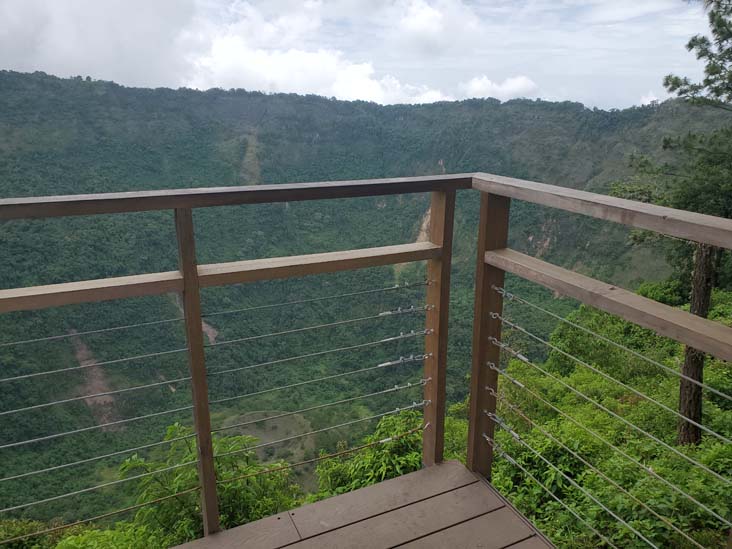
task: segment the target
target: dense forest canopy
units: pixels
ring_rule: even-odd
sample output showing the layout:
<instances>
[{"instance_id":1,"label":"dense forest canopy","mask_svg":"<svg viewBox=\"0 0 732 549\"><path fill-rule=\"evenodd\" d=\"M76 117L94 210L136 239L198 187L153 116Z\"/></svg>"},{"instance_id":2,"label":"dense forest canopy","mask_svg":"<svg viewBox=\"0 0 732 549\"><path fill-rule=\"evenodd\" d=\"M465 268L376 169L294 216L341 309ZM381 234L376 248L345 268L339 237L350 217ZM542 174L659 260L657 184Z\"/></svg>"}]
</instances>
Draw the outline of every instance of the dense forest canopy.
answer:
<instances>
[{"instance_id":1,"label":"dense forest canopy","mask_svg":"<svg viewBox=\"0 0 732 549\"><path fill-rule=\"evenodd\" d=\"M665 163L672 152L660 147L664 137L719 128L725 121L717 114L677 100L632 109L604 111L569 102L472 100L421 105L379 105L306 96L215 89L207 91L127 88L110 82L1 71L0 76L0 196L5 197L368 178L483 171L605 193L634 174L631 155ZM246 451L249 446L377 414L421 400L421 364L411 362L278 392L269 389L362 369L421 352L422 316L415 312L207 350L207 365L218 376L210 382L212 413L217 448L242 450L240 459L227 460L219 473L233 478L358 444L408 432L389 445L246 481L233 480L222 496L227 527L415 469L420 466L419 412L402 413L280 445ZM3 378L35 376L0 382L2 411L119 388L158 384L99 402L83 400L0 417L0 461L3 471L0 496L6 508L185 462L195 453L182 441L28 477L23 473L189 435L190 411L24 444L31 439L189 406L185 354L173 353L101 367L76 368L81 365L184 348L178 299L164 296L0 316L0 366ZM418 239L429 203L426 195L203 209L195 212L199 261L208 263L401 243ZM172 213L158 212L0 224L0 287L7 288L175 269L176 251ZM409 265L203 291L203 313L238 312L207 317L207 338L220 341L330 323L424 304L424 269ZM689 293L664 281L672 272L669 242L633 239L625 228L517 201L511 209L511 247L683 308ZM465 403L470 356L477 194L467 190L459 195L456 216L448 376L448 456L463 459L467 426ZM655 501L702 545L721 546L725 533L717 523L604 448L600 442L504 379L510 401L553 435L588 449L588 458L642 501ZM693 468L680 465L637 434L630 433L519 360L512 360L505 371L660 473L667 473L718 514L730 516L729 490ZM162 484L137 480L8 513L0 524L2 539L21 535L190 488L196 469L183 467L164 475ZM190 493L181 506L168 503L134 512L126 522L100 529L81 526L30 541L42 547L162 546L201 535L196 493ZM677 380L519 303L508 304L510 319L675 407ZM561 379L578 386L670 442L674 440L674 416L668 416L516 331L506 340ZM507 286L517 294L676 369L684 350L680 346L512 278ZM494 483L563 546L592 547L598 542L507 461L498 461ZM504 419L553 456L552 460L649 530L659 545L685 547L687 540L612 488L507 408ZM556 474L550 478L536 458L506 437L501 444L620 545L634 547L635 537ZM724 475L732 473L730 448L707 438L689 453ZM712 396L705 400L705 423L728 436L732 433L730 402ZM270 422L259 421L278 414L396 387L403 390ZM714 290L710 316L731 324L730 276ZM732 376L724 363L710 359L705 380L726 393L732 392ZM407 337L339 354L284 360L338 347L381 341L401 334ZM250 308L374 289L385 291L255 310ZM161 320L166 322L120 332L80 335L73 333ZM14 345L10 343L60 334L62 339Z\"/></svg>"}]
</instances>

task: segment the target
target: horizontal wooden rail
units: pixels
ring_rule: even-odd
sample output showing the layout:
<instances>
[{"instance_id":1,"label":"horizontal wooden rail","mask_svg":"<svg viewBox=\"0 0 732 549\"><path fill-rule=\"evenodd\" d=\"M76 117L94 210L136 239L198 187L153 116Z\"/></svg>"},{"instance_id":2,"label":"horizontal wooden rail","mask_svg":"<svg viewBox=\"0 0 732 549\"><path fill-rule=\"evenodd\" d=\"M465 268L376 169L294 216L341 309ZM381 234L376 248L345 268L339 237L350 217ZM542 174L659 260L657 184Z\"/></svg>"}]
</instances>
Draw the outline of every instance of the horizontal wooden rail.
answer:
<instances>
[{"instance_id":1,"label":"horizontal wooden rail","mask_svg":"<svg viewBox=\"0 0 732 549\"><path fill-rule=\"evenodd\" d=\"M723 360L732 361L732 329L719 323L705 319L641 296L634 293L600 281L567 270L510 249L502 249L485 252L485 263L538 284L639 325L653 330L657 333L711 354Z\"/></svg>"},{"instance_id":2,"label":"horizontal wooden rail","mask_svg":"<svg viewBox=\"0 0 732 549\"><path fill-rule=\"evenodd\" d=\"M725 248L732 249L732 219L728 219L664 207L651 204L557 186L483 173L476 173L473 179L473 188L485 192L522 200L586 215L697 242L705 243Z\"/></svg>"},{"instance_id":3,"label":"horizontal wooden rail","mask_svg":"<svg viewBox=\"0 0 732 549\"><path fill-rule=\"evenodd\" d=\"M183 288L183 277L179 271L135 275L120 277L80 281L65 283L0 290L0 313L27 310L36 310L72 304L101 301L160 294L170 292L181 292Z\"/></svg>"},{"instance_id":4,"label":"horizontal wooden rail","mask_svg":"<svg viewBox=\"0 0 732 549\"><path fill-rule=\"evenodd\" d=\"M201 287L207 287L310 275L425 260L440 257L441 247L428 242L399 245L296 256L250 260L219 264L199 265L199 278Z\"/></svg>"},{"instance_id":5,"label":"horizontal wooden rail","mask_svg":"<svg viewBox=\"0 0 732 549\"><path fill-rule=\"evenodd\" d=\"M440 257L441 247L428 242L408 244L315 254L251 260L198 266L198 279L201 287L208 287L281 278L285 278L433 259ZM73 282L42 286L0 290L0 313L16 311L41 309L65 305L153 295L171 292L181 292L183 288L183 275L178 271L166 272Z\"/></svg>"},{"instance_id":6,"label":"horizontal wooden rail","mask_svg":"<svg viewBox=\"0 0 732 549\"><path fill-rule=\"evenodd\" d=\"M454 190L472 188L472 174L446 175L362 180L229 187L219 187L77 195L0 199L0 220L31 218L42 218L188 208L330 199Z\"/></svg>"}]
</instances>

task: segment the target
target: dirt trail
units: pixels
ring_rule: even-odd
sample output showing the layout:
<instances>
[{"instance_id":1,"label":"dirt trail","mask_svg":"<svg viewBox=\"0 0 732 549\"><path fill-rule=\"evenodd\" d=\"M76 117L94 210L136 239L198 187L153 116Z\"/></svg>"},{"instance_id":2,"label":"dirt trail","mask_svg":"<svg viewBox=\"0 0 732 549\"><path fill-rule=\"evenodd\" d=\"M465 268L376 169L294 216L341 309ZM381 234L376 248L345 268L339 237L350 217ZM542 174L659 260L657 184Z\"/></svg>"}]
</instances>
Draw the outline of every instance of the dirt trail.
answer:
<instances>
[{"instance_id":1,"label":"dirt trail","mask_svg":"<svg viewBox=\"0 0 732 549\"><path fill-rule=\"evenodd\" d=\"M209 344L214 344L218 335L218 330L209 324L202 320L202 330L208 340ZM181 315L184 313L182 304L181 299L179 294L172 294L174 302L176 306L180 311Z\"/></svg>"},{"instance_id":2,"label":"dirt trail","mask_svg":"<svg viewBox=\"0 0 732 549\"><path fill-rule=\"evenodd\" d=\"M260 183L261 179L261 170L259 160L259 143L255 133L251 133L246 136L247 145L240 168L240 177L242 184L249 185L256 185Z\"/></svg>"},{"instance_id":3,"label":"dirt trail","mask_svg":"<svg viewBox=\"0 0 732 549\"><path fill-rule=\"evenodd\" d=\"M416 240L416 242L425 242L429 241L430 224L431 216L431 208L428 208L423 217L421 222L420 227ZM406 264L398 264L394 266L394 271L396 276L399 276L404 268L406 267Z\"/></svg>"},{"instance_id":4,"label":"dirt trail","mask_svg":"<svg viewBox=\"0 0 732 549\"><path fill-rule=\"evenodd\" d=\"M429 234L431 215L431 207L424 214L423 218L417 238L416 242L425 242L429 240Z\"/></svg>"},{"instance_id":5,"label":"dirt trail","mask_svg":"<svg viewBox=\"0 0 732 549\"><path fill-rule=\"evenodd\" d=\"M83 400L89 408L97 424L108 423L119 419L114 408L115 398L112 394ZM85 381L81 388L81 394L86 395L106 392L111 390L103 368L93 366L86 369ZM79 336L71 338L75 357L80 366L88 366L96 364L97 362L92 352ZM122 426L103 427L103 431L112 431L119 430Z\"/></svg>"}]
</instances>

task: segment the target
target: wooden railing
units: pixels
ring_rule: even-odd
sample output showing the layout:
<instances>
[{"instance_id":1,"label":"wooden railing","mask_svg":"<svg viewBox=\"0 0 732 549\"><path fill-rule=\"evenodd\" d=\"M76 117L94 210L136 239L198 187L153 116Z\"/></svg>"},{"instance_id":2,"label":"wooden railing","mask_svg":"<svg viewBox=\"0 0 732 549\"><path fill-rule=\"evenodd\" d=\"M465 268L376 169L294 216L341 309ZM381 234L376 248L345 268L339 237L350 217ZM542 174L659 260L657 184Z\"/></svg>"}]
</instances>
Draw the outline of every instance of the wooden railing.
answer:
<instances>
[{"instance_id":1,"label":"wooden railing","mask_svg":"<svg viewBox=\"0 0 732 549\"><path fill-rule=\"evenodd\" d=\"M560 209L696 242L732 249L732 220L560 187L477 172L473 178L473 188L481 191L481 205L479 221L470 405L470 418L467 461L471 469L490 478L494 447L485 443L485 437L493 439L495 424L488 414L495 413L498 384L498 372L485 366L489 363L499 364L500 347L491 343L492 339L500 341L502 328L503 296L493 289L503 287L506 272L510 273L654 331L660 334L727 361L732 361L732 328L657 302L620 288L567 270L508 248L509 209L512 198Z\"/></svg>"},{"instance_id":2,"label":"wooden railing","mask_svg":"<svg viewBox=\"0 0 732 549\"><path fill-rule=\"evenodd\" d=\"M242 187L65 196L0 200L0 220L90 215L174 209L180 270L32 287L0 290L0 312L40 309L64 305L176 292L182 293L193 402L194 424L198 442L198 466L204 531L207 535L220 530L211 430L200 297L200 288L326 273L386 265L427 260L428 291L427 298L424 377L430 381L424 385L424 399L430 403L424 410L426 427L423 431L423 463L428 466L442 461L443 452L448 313L453 225L456 190L470 188L473 178L469 175ZM431 192L430 241L373 248L205 265L197 265L192 209L201 207L416 193Z\"/></svg>"},{"instance_id":3,"label":"wooden railing","mask_svg":"<svg viewBox=\"0 0 732 549\"><path fill-rule=\"evenodd\" d=\"M500 348L488 342L501 339L502 296L492 289L503 286L507 271L726 360L732 360L732 329L535 259L508 248L510 199L524 200L712 245L732 248L732 221L559 187L479 173L413 178L104 194L0 200L0 220L122 213L174 209L180 268L176 271L0 290L0 313L174 292L183 294L187 342L193 395L195 428L198 439L198 462L205 534L219 531L217 496L212 447L200 298L201 288L426 260L428 277L425 353L425 400L431 403L424 410L423 463L430 466L443 458L448 311L455 197L457 190L474 188L480 191L481 206L478 239L468 453L468 466L489 478L494 453L483 437L493 437L494 424L486 413L496 410L497 371L485 367L487 362L498 363ZM197 265L192 209L229 205L371 196L431 192L430 241L382 247L205 265Z\"/></svg>"}]
</instances>

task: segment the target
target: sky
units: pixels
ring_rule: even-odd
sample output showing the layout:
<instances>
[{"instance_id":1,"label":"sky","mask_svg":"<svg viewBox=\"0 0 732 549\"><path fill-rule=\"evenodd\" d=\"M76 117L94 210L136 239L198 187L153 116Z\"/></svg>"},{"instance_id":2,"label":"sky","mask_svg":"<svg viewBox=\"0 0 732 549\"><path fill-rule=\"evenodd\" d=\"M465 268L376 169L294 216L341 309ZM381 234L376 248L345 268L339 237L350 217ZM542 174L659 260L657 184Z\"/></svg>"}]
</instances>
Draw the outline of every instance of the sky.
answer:
<instances>
[{"instance_id":1,"label":"sky","mask_svg":"<svg viewBox=\"0 0 732 549\"><path fill-rule=\"evenodd\" d=\"M707 19L700 2L673 0L279 0L256 1L226 0L0 0L0 69L32 72L37 70L64 77L80 75L140 87L239 88L269 92L310 93L347 100L366 100L383 104L418 103L491 96L503 101L519 97L578 101L595 108L620 108L666 99L661 78L670 72L699 79L703 67L684 47L691 35L708 32Z\"/></svg>"}]
</instances>

